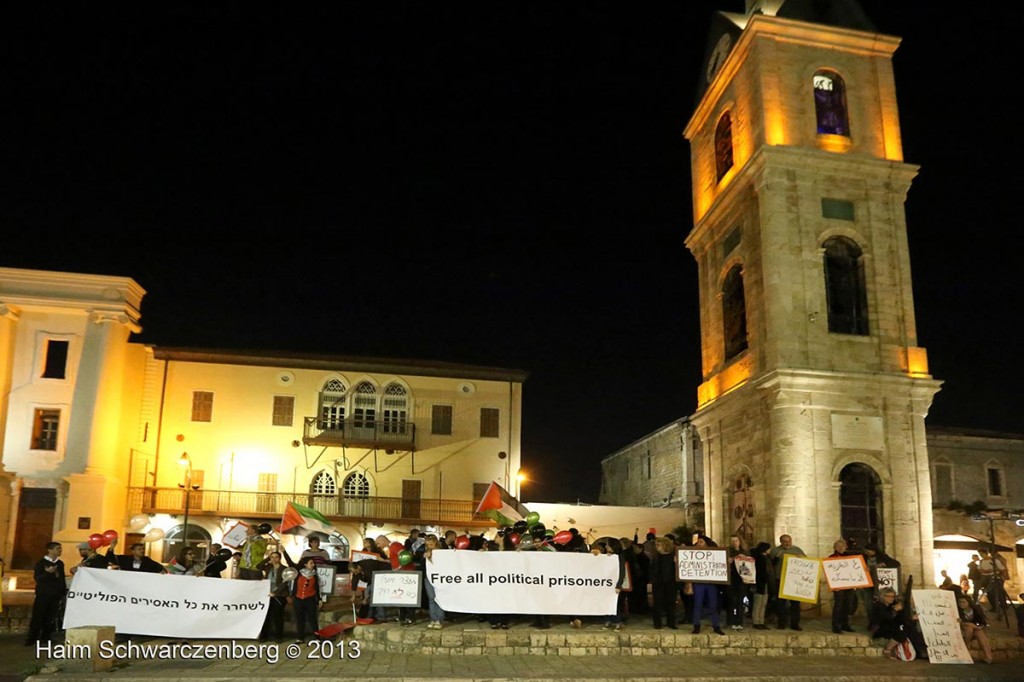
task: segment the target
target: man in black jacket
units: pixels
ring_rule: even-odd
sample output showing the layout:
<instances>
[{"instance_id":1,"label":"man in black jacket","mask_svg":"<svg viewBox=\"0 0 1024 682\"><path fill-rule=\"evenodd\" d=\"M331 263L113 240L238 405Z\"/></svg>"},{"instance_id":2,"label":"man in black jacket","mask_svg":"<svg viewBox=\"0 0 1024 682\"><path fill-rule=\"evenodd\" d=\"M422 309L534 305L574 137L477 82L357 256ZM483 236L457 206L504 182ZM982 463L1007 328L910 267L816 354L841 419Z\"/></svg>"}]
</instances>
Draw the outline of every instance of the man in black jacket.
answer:
<instances>
[{"instance_id":1,"label":"man in black jacket","mask_svg":"<svg viewBox=\"0 0 1024 682\"><path fill-rule=\"evenodd\" d=\"M117 555L115 559L120 570L140 572L157 573L166 573L164 566L149 557L145 556L145 543L135 543L130 548L131 554L127 555ZM116 541L111 543L112 551L116 544Z\"/></svg>"},{"instance_id":2,"label":"man in black jacket","mask_svg":"<svg viewBox=\"0 0 1024 682\"><path fill-rule=\"evenodd\" d=\"M35 594L29 630L25 644L30 646L50 637L58 628L57 619L61 604L67 592L64 563L60 558L63 549L60 543L51 542L46 545L46 554L36 564L34 568Z\"/></svg>"}]
</instances>

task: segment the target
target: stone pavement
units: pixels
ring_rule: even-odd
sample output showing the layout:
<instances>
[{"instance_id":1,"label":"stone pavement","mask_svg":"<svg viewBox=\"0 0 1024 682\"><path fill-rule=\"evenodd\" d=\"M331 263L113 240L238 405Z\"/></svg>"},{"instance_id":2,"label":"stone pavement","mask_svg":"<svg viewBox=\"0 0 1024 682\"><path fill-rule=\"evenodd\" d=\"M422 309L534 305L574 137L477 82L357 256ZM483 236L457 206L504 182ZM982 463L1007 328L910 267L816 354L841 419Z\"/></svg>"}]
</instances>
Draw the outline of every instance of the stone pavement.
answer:
<instances>
[{"instance_id":1,"label":"stone pavement","mask_svg":"<svg viewBox=\"0 0 1024 682\"><path fill-rule=\"evenodd\" d=\"M204 658L167 657L159 645L173 645L177 640L155 638L132 642L152 650L134 649L109 672L81 672L83 661L36 658L36 650L23 645L23 635L0 635L0 682L63 680L175 681L198 676L209 682L271 677L277 680L387 680L391 682L424 682L430 680L453 680L457 682L508 682L512 680L579 682L642 680L657 682L720 680L806 681L826 679L874 682L881 680L1002 680L1018 682L1024 678L1024 656L1017 633L1000 624L989 632L1003 654L993 665L939 665L921 661L906 663L882 659L875 651L863 656L840 655L819 649L795 647L800 653L785 652L781 655L733 654L743 635L726 630L725 645L709 654L650 653L646 655L592 652L576 646L571 653L530 654L518 646L467 654L464 648L450 648L444 653L414 653L404 650L381 650L368 646L370 629L380 641L399 640L425 629L423 623L407 627L391 623L358 628L349 639L332 642L294 645L291 659L288 647L296 643L264 644L262 650L251 640L238 641L233 652L225 640L188 642L222 648L203 652ZM562 622L545 631L535 631L525 623L515 623L509 633L529 633L558 638L584 638L603 633L595 624L576 632ZM806 620L804 633L783 633L788 638L820 638L827 630L827 620ZM454 623L440 632L450 637L469 636L488 627L475 622ZM647 623L629 625L619 636L650 636L656 633ZM688 628L677 631L689 635Z\"/></svg>"}]
</instances>

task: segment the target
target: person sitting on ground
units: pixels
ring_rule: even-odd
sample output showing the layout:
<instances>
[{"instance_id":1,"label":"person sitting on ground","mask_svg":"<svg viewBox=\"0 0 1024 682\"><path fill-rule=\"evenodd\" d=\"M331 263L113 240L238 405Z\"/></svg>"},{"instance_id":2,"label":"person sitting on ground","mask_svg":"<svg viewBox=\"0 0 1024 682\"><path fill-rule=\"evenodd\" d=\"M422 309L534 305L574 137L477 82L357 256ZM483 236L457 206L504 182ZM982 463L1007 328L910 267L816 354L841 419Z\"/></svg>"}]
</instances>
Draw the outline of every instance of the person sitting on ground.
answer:
<instances>
[{"instance_id":1,"label":"person sitting on ground","mask_svg":"<svg viewBox=\"0 0 1024 682\"><path fill-rule=\"evenodd\" d=\"M961 595L957 601L960 625L964 643L969 648L972 641L977 641L981 649L985 663L991 664L993 660L992 650L985 630L989 625L982 609L976 605L972 605L968 597Z\"/></svg>"},{"instance_id":2,"label":"person sitting on ground","mask_svg":"<svg viewBox=\"0 0 1024 682\"><path fill-rule=\"evenodd\" d=\"M896 647L906 642L909 636L904 627L902 614L903 604L898 600L895 590L891 588L884 588L880 590L878 599L872 607L872 621L877 624L871 637L885 639L884 655L893 660L901 660L896 652Z\"/></svg>"}]
</instances>

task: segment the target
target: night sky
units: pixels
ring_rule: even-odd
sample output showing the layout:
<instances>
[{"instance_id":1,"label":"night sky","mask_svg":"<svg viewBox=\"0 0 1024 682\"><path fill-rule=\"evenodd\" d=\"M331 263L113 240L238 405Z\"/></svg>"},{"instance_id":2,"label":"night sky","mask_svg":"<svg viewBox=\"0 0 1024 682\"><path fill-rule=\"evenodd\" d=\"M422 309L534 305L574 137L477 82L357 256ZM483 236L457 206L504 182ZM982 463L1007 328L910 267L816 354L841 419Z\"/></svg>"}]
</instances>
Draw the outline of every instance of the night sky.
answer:
<instances>
[{"instance_id":1,"label":"night sky","mask_svg":"<svg viewBox=\"0 0 1024 682\"><path fill-rule=\"evenodd\" d=\"M742 10L743 2L666 3L311 3L272 10L231 3L164 3L127 8L84 3L34 4L8 25L2 131L8 180L0 184L0 266L131 276L146 288L139 341L164 346L275 349L333 354L435 359L525 370L523 450L527 500L597 502L601 458L694 409L700 370L696 264L682 242L692 226L688 146L681 133L693 109L712 10ZM1020 60L1010 22L984 12L939 12L935 2L862 2L881 32L904 37L894 60L906 160L922 167L906 202L920 344L928 348L933 376L944 381L927 424L1019 432L1024 374L1015 353L1020 302L1015 249L1021 150L1018 109L1011 105Z\"/></svg>"}]
</instances>

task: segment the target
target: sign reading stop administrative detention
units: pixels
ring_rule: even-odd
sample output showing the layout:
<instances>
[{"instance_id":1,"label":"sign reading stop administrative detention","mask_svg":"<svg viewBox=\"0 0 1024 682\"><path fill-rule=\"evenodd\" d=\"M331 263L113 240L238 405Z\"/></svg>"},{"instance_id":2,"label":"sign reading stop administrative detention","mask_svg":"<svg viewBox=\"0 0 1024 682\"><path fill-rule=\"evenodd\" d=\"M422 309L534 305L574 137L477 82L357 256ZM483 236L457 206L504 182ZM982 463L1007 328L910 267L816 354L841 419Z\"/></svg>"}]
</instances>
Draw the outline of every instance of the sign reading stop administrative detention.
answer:
<instances>
[{"instance_id":1,"label":"sign reading stop administrative detention","mask_svg":"<svg viewBox=\"0 0 1024 682\"><path fill-rule=\"evenodd\" d=\"M708 583L729 583L727 549L705 548L685 548L677 550L677 581Z\"/></svg>"}]
</instances>

